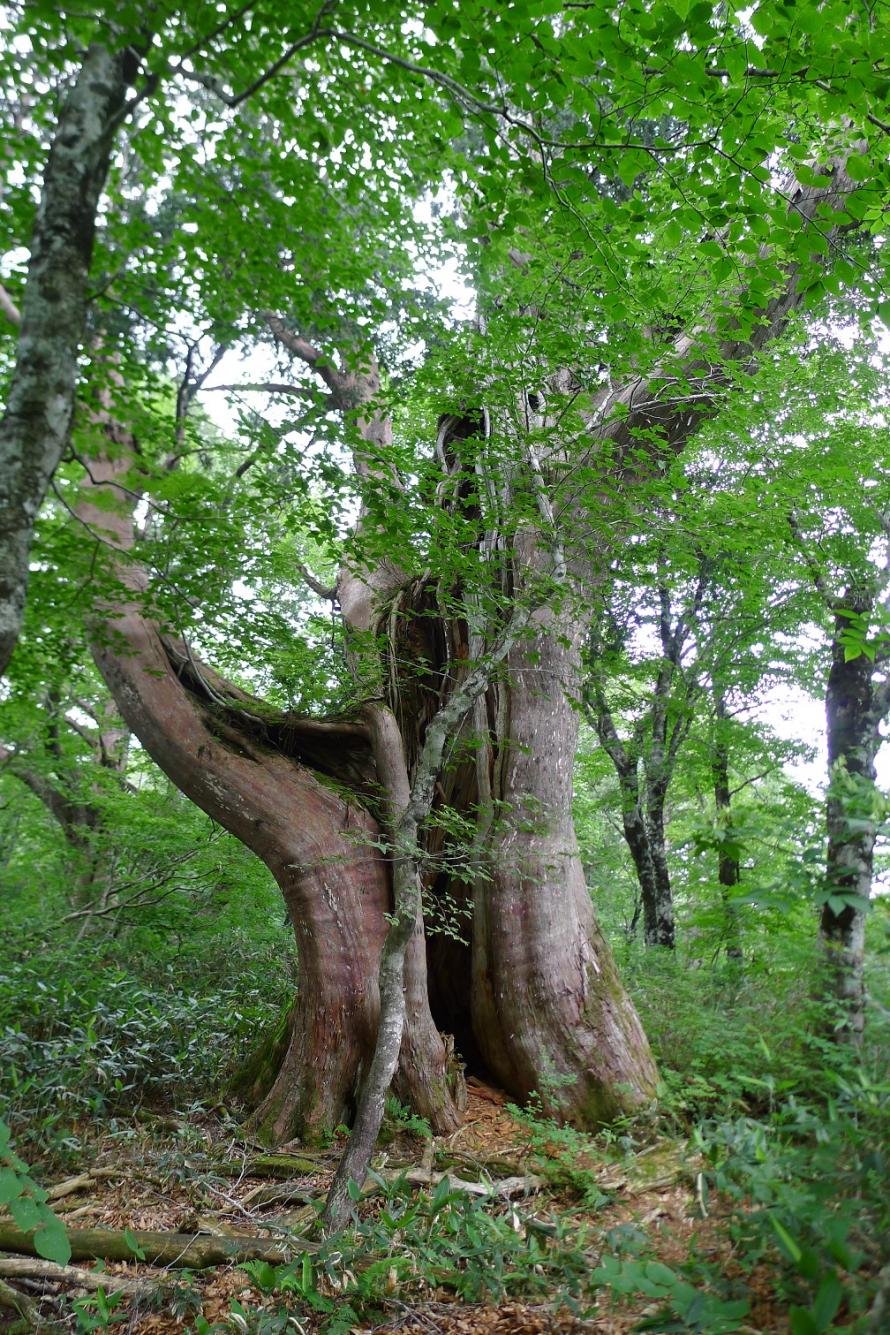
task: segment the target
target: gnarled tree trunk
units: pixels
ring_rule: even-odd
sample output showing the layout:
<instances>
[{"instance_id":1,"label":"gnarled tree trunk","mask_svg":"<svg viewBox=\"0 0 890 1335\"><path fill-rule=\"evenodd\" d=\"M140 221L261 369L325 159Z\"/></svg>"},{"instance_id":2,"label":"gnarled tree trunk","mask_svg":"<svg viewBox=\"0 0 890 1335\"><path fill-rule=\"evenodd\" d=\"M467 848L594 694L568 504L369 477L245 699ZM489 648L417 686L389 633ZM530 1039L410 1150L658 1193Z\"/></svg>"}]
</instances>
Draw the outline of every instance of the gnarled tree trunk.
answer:
<instances>
[{"instance_id":1,"label":"gnarled tree trunk","mask_svg":"<svg viewBox=\"0 0 890 1335\"><path fill-rule=\"evenodd\" d=\"M268 1140L312 1139L351 1117L374 1044L378 1009L377 972L390 896L387 866L377 852L378 826L366 807L343 790L345 785L366 791L374 776L368 732L362 724L279 718L198 663L187 649L173 647L143 615L139 603L140 571L131 567L118 572L131 589L128 602L107 610L106 620L95 627L93 656L124 717L157 764L187 796L262 859L280 886L294 930L300 967L299 989L291 1019L289 1044L280 1071L253 1118L258 1129ZM412 1041L402 1055L398 1080L417 1110L440 1131L452 1130L457 1119L447 1091L446 1054L428 1012L418 1006L413 1013ZM131 516L89 504L89 491L79 513L90 528L109 531L122 550L132 542ZM113 481L127 462L95 461L91 472L97 485Z\"/></svg>"},{"instance_id":2,"label":"gnarled tree trunk","mask_svg":"<svg viewBox=\"0 0 890 1335\"><path fill-rule=\"evenodd\" d=\"M397 652L360 677L366 702L365 726L328 724L330 746L310 720L276 728L249 700L163 641L132 600L114 609L96 658L123 714L154 759L187 795L263 858L276 877L291 913L300 954L301 982L287 1057L257 1120L275 1140L316 1133L340 1120L355 1102L378 1029L377 969L391 893L387 863L368 845L380 835L365 804L325 785L325 773L365 797L376 782L385 834L399 854L400 799L371 737L385 707L401 724L397 770L412 783L434 714L399 709L399 698L417 689L417 671L399 674ZM462 792L459 812L479 811L476 852L485 872L475 878L469 985L461 1000L482 1059L510 1093L521 1099L536 1089L549 1112L589 1125L639 1106L655 1089L655 1068L643 1032L594 919L573 830L571 804L581 641L587 632L576 589L545 607L530 594L527 606L538 606L527 635L512 642L501 672L465 727L476 732L476 789ZM792 273L786 290L773 299L748 339L718 343L711 331L692 331L677 338L651 383L641 377L596 398L584 412L589 463L608 440L610 473L631 484L647 466L639 457L679 450L705 416L714 411L731 378L720 361L750 361L798 302ZM447 1077L447 1052L431 1015L421 932L415 921L404 963L409 1031L401 1046L398 1085L438 1129L453 1127L458 1111ZM544 469L535 456L534 432L517 440L519 486L538 508L541 524L504 539L493 573L513 561L513 586L499 602L504 622L543 570L539 553L549 547L562 586L570 585ZM372 481L378 465L388 484L389 425L374 411L377 373L343 369L270 314L265 320L281 344L317 372L367 444L370 463L356 450L357 472ZM353 645L367 644L373 658L387 599L412 581L381 561L374 570L342 571L337 592ZM432 662L429 688L446 702L466 678L460 665L441 673ZM796 189L793 207L806 218L831 191ZM119 546L129 537L105 510L89 516L96 527L116 526ZM679 401L663 394L665 373L682 385ZM438 623L444 645L454 641L453 625L443 613ZM466 633L467 664L481 651ZM392 693L385 685L389 665L399 678ZM443 772L436 778L446 790L456 781ZM482 553L489 534L474 532Z\"/></svg>"}]
</instances>

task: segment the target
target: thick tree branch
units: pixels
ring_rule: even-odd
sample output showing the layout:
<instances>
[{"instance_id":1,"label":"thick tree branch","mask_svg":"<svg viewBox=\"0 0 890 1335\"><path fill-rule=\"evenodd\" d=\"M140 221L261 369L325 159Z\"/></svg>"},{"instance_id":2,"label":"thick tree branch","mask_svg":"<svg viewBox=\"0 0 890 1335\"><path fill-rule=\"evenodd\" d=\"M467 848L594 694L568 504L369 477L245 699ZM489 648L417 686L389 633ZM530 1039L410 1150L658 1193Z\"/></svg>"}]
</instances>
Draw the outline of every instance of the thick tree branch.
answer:
<instances>
[{"instance_id":1,"label":"thick tree branch","mask_svg":"<svg viewBox=\"0 0 890 1335\"><path fill-rule=\"evenodd\" d=\"M633 376L616 389L606 386L594 398L589 414L587 433L593 442L585 460L602 455L606 473L619 482L629 482L648 473L654 460L679 453L704 420L714 415L733 382L735 366L751 370L760 351L784 330L803 297L796 265L787 265L782 289L751 315L750 328L734 336L718 328L717 313L704 325L680 332L667 346L661 362L645 374ZM845 158L834 163L821 186L804 186L792 180L781 192L806 227L817 228L820 208L843 213L845 196L855 190L855 184L845 173ZM753 280L761 264L771 259L769 245L764 247L747 272ZM830 241L854 225L850 222L819 233ZM738 291L739 305L744 304L745 286ZM723 321L731 319L727 308Z\"/></svg>"}]
</instances>

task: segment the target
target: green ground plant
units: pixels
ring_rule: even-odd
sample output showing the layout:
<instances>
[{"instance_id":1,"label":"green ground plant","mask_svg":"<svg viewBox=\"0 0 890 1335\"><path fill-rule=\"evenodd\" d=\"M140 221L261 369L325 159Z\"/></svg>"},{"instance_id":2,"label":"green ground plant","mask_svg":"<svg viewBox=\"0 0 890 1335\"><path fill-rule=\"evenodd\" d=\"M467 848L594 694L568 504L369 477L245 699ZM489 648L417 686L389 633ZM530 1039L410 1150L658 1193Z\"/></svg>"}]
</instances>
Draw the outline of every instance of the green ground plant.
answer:
<instances>
[{"instance_id":1,"label":"green ground plant","mask_svg":"<svg viewBox=\"0 0 890 1335\"><path fill-rule=\"evenodd\" d=\"M238 970L205 968L220 947L206 939L190 955L177 961L129 957L125 943L103 942L99 961L95 941L31 952L22 940L20 954L0 963L0 1096L9 1122L21 1144L38 1148L44 1159L76 1157L85 1128L142 1107L168 1107L197 1098L214 1101L230 1071L275 1017L288 983L280 968L271 971L263 948L239 952Z\"/></svg>"}]
</instances>

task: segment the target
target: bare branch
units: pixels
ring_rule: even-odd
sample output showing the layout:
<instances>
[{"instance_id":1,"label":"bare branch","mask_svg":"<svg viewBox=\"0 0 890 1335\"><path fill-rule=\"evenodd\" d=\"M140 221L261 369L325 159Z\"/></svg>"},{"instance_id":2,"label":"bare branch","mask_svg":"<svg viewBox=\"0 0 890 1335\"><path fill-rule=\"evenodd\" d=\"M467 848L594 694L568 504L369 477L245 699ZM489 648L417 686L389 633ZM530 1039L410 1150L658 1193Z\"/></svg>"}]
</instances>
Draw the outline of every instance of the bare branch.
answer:
<instances>
[{"instance_id":1,"label":"bare branch","mask_svg":"<svg viewBox=\"0 0 890 1335\"><path fill-rule=\"evenodd\" d=\"M788 512L786 517L793 539L809 570L814 587L830 610L834 607L834 596L825 579L824 572L816 560L808 546L802 531L795 511L793 509Z\"/></svg>"},{"instance_id":2,"label":"bare branch","mask_svg":"<svg viewBox=\"0 0 890 1335\"><path fill-rule=\"evenodd\" d=\"M11 323L17 326L21 325L21 314L19 309L4 286L0 283L0 311L7 319Z\"/></svg>"},{"instance_id":3,"label":"bare branch","mask_svg":"<svg viewBox=\"0 0 890 1335\"><path fill-rule=\"evenodd\" d=\"M304 581L320 598L333 602L337 600L337 584L325 585L315 577L303 563L296 561L294 565Z\"/></svg>"},{"instance_id":4,"label":"bare branch","mask_svg":"<svg viewBox=\"0 0 890 1335\"><path fill-rule=\"evenodd\" d=\"M261 317L279 343L318 374L336 396L341 396L345 388L346 380L324 357L319 349L287 327L283 320L272 311L262 311Z\"/></svg>"},{"instance_id":5,"label":"bare branch","mask_svg":"<svg viewBox=\"0 0 890 1335\"><path fill-rule=\"evenodd\" d=\"M231 384L223 384L203 387L203 393L226 392L236 393L243 392L257 392L274 393L300 397L305 396L305 389L301 386L280 382L257 382L255 383Z\"/></svg>"}]
</instances>

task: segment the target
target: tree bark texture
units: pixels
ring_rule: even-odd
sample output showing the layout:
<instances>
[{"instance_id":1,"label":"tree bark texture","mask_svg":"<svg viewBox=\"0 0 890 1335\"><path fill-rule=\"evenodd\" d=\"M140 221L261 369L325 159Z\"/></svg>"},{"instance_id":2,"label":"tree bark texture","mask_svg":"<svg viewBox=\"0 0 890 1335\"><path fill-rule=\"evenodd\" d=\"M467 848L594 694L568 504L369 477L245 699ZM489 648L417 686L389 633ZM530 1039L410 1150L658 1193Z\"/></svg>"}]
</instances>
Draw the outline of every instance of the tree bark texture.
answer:
<instances>
[{"instance_id":1,"label":"tree bark texture","mask_svg":"<svg viewBox=\"0 0 890 1335\"><path fill-rule=\"evenodd\" d=\"M352 1116L374 1044L378 1010L377 970L390 901L387 867L372 846L380 837L377 822L345 786L361 786L373 766L368 729L358 724L289 719L278 722L257 702L228 686L184 650L167 642L140 610L140 569L122 566L117 573L130 592L94 629L94 658L126 722L161 769L197 805L259 856L279 883L294 930L300 966L300 986L291 1017L289 1043L281 1068L254 1117L262 1136L278 1144L298 1136L312 1140ZM399 1085L439 1132L455 1129L454 1111L433 1086L437 1064L445 1083L447 1055L428 1012L414 1008L412 1041L400 1066ZM132 544L131 516L91 505L88 489L78 513L91 530L109 532L123 552ZM126 460L94 460L91 472L96 485L111 482L125 470Z\"/></svg>"},{"instance_id":2,"label":"tree bark texture","mask_svg":"<svg viewBox=\"0 0 890 1335\"><path fill-rule=\"evenodd\" d=\"M890 703L887 683L877 681L875 663L864 651L848 660L844 634L851 622L845 611L868 613L873 605L851 591L836 604L832 657L826 692L826 708L829 778L827 825L826 901L821 912L820 929L829 971L831 993L839 1005L842 1022L837 1033L857 1043L861 1040L864 1024L864 940L866 907L871 894L877 817L874 808L875 758L882 741L879 728Z\"/></svg>"},{"instance_id":3,"label":"tree bark texture","mask_svg":"<svg viewBox=\"0 0 890 1335\"><path fill-rule=\"evenodd\" d=\"M522 1100L535 1090L548 1113L591 1126L632 1109L653 1095L657 1077L650 1051L631 1000L619 980L610 950L596 922L574 832L571 801L578 714L571 701L578 694L582 627L547 625L545 613L539 617L538 636L513 648L494 708L494 741L487 758L492 799L508 814L493 819L485 847L485 870L474 887L471 1007L474 1036L488 1068L505 1088Z\"/></svg>"},{"instance_id":4,"label":"tree bark texture","mask_svg":"<svg viewBox=\"0 0 890 1335\"><path fill-rule=\"evenodd\" d=\"M36 517L53 474L68 443L75 402L79 350L84 334L88 284L99 199L107 176L114 132L123 114L127 87L138 67L138 58L130 48L115 52L95 43L88 48L80 72L63 104L49 156L30 245L31 255L23 300L15 366L0 427L0 674L4 673L20 633L27 587L30 549Z\"/></svg>"},{"instance_id":5,"label":"tree bark texture","mask_svg":"<svg viewBox=\"0 0 890 1335\"><path fill-rule=\"evenodd\" d=\"M732 816L732 795L729 776L729 742L726 734L727 718L726 702L723 694L718 688L715 692L715 724L712 748L712 772L714 788L715 811L720 842L718 848L718 878L724 910L727 959L742 960L742 954L737 907L733 904L733 890L741 882L741 865L735 846Z\"/></svg>"}]
</instances>

